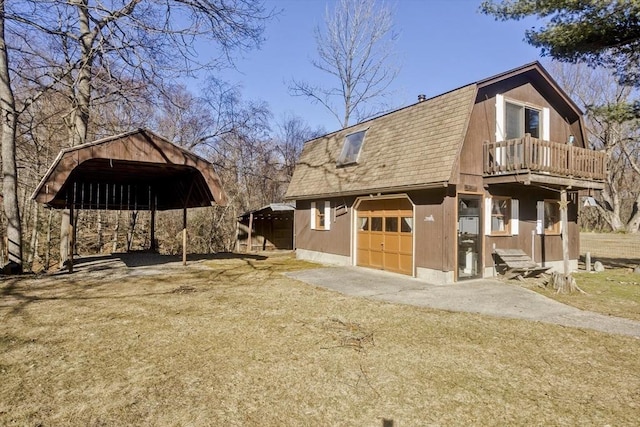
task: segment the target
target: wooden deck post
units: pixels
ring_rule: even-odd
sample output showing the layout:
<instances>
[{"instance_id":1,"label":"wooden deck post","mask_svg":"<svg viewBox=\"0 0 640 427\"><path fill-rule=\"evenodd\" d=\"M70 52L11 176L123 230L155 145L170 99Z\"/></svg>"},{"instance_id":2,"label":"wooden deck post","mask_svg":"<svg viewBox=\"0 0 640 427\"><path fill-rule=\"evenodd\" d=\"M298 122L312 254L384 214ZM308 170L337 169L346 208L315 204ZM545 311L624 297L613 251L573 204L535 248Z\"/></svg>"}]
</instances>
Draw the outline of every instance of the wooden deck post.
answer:
<instances>
[{"instance_id":1,"label":"wooden deck post","mask_svg":"<svg viewBox=\"0 0 640 427\"><path fill-rule=\"evenodd\" d=\"M561 233L562 241L563 263L563 273L566 281L570 274L569 267L569 229L568 218L568 209L567 192L566 188L562 188L560 192L561 199L560 202L560 209L561 225L562 229Z\"/></svg>"}]
</instances>

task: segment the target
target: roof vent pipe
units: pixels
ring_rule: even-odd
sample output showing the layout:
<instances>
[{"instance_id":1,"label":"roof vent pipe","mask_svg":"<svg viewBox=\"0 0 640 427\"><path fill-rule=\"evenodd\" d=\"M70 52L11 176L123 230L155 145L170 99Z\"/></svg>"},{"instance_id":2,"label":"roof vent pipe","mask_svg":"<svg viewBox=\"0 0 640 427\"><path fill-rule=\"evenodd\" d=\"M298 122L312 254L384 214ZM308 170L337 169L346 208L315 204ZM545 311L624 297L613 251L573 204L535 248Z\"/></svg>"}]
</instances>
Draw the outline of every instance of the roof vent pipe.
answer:
<instances>
[{"instance_id":1,"label":"roof vent pipe","mask_svg":"<svg viewBox=\"0 0 640 427\"><path fill-rule=\"evenodd\" d=\"M418 102L424 102L426 99L426 95L422 94L419 94L418 97Z\"/></svg>"}]
</instances>

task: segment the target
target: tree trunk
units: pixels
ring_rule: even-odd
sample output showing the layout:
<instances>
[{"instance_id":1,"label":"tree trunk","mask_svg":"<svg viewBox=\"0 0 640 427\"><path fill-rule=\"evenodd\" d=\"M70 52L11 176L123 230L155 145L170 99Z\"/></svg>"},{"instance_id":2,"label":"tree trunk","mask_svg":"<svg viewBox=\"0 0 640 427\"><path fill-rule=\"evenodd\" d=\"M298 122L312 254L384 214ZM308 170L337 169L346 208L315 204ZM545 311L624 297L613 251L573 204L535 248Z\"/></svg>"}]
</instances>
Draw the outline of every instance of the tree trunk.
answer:
<instances>
[{"instance_id":1,"label":"tree trunk","mask_svg":"<svg viewBox=\"0 0 640 427\"><path fill-rule=\"evenodd\" d=\"M14 264L13 272L22 273L22 233L17 189L18 181L16 159L16 116L14 95L11 86L8 61L7 47L5 41L5 0L0 0L0 99L2 116L2 130L1 143L3 186L3 207L5 216L7 220L8 262Z\"/></svg>"},{"instance_id":2,"label":"tree trunk","mask_svg":"<svg viewBox=\"0 0 640 427\"><path fill-rule=\"evenodd\" d=\"M38 236L39 214L39 207L38 202L32 201L33 205L32 224L31 236L30 243L30 249L28 258L27 263L33 271L33 261L40 259L37 252L38 246Z\"/></svg>"},{"instance_id":3,"label":"tree trunk","mask_svg":"<svg viewBox=\"0 0 640 427\"><path fill-rule=\"evenodd\" d=\"M45 254L44 269L46 272L50 268L51 244L51 235L53 215L53 209L49 209L49 212L47 224L47 230L46 247Z\"/></svg>"},{"instance_id":4,"label":"tree trunk","mask_svg":"<svg viewBox=\"0 0 640 427\"><path fill-rule=\"evenodd\" d=\"M89 0L74 0L78 11L78 25L80 33L81 50L80 65L76 83L76 90L74 98L73 112L72 119L71 146L82 144L86 142L88 133L88 129L91 97L91 85L93 58L96 53L92 49L95 39L91 31L90 22L90 15L87 4Z\"/></svg>"},{"instance_id":5,"label":"tree trunk","mask_svg":"<svg viewBox=\"0 0 640 427\"><path fill-rule=\"evenodd\" d=\"M95 39L91 36L90 17L87 5L87 0L74 0L71 2L77 6L81 45L80 67L76 81L71 83L76 87L73 99L73 107L68 125L69 129L69 146L76 146L86 142L88 133L89 111L91 96L91 77L93 58L92 46ZM64 264L70 257L69 250L71 237L69 233L70 226L69 219L69 211L65 209L62 213L60 236L60 267L64 268Z\"/></svg>"},{"instance_id":6,"label":"tree trunk","mask_svg":"<svg viewBox=\"0 0 640 427\"><path fill-rule=\"evenodd\" d=\"M97 227L98 241L97 248L98 248L97 252L98 254L102 253L102 249L104 244L103 227L103 222L102 215L101 211L97 211Z\"/></svg>"},{"instance_id":7,"label":"tree trunk","mask_svg":"<svg viewBox=\"0 0 640 427\"><path fill-rule=\"evenodd\" d=\"M4 216L0 214L0 229L1 227L0 234L0 266L4 266L5 265L7 261L6 250L6 238L5 231L6 229L4 225ZM2 196L0 194L0 200L2 200Z\"/></svg>"},{"instance_id":8,"label":"tree trunk","mask_svg":"<svg viewBox=\"0 0 640 427\"><path fill-rule=\"evenodd\" d=\"M112 240L112 253L113 253L117 252L118 238L119 232L119 228L120 222L119 224L120 216L120 211L117 211L115 217L115 224L113 229Z\"/></svg>"},{"instance_id":9,"label":"tree trunk","mask_svg":"<svg viewBox=\"0 0 640 427\"><path fill-rule=\"evenodd\" d=\"M569 264L569 234L568 211L568 207L567 192L566 188L562 188L560 194L561 198L560 203L561 235L562 241L563 263L563 273L553 272L551 281L558 293L572 293L578 291L582 292L582 290L578 287L574 278L572 277Z\"/></svg>"},{"instance_id":10,"label":"tree trunk","mask_svg":"<svg viewBox=\"0 0 640 427\"><path fill-rule=\"evenodd\" d=\"M571 275L569 264L569 241L568 218L568 209L567 192L565 188L562 188L560 193L561 197L560 206L562 249L563 257L563 273L558 285L558 293L570 293L574 291L576 286L575 281Z\"/></svg>"},{"instance_id":11,"label":"tree trunk","mask_svg":"<svg viewBox=\"0 0 640 427\"><path fill-rule=\"evenodd\" d=\"M632 210L631 219L627 222L626 231L628 233L637 233L640 228L640 194L634 202Z\"/></svg>"},{"instance_id":12,"label":"tree trunk","mask_svg":"<svg viewBox=\"0 0 640 427\"><path fill-rule=\"evenodd\" d=\"M565 276L564 274L557 272L553 272L550 281L552 287L557 290L557 293L569 293L578 292L585 293L577 285L575 279L571 275Z\"/></svg>"},{"instance_id":13,"label":"tree trunk","mask_svg":"<svg viewBox=\"0 0 640 427\"><path fill-rule=\"evenodd\" d=\"M137 211L131 211L130 213L130 217L129 230L127 234L127 241L126 252L130 251L132 246L134 235L134 231L136 224L138 213Z\"/></svg>"},{"instance_id":14,"label":"tree trunk","mask_svg":"<svg viewBox=\"0 0 640 427\"><path fill-rule=\"evenodd\" d=\"M70 256L69 251L69 242L70 236L69 232L70 226L70 213L68 209L63 209L65 210L61 210L60 241L59 249L60 255L60 268L63 269L66 263Z\"/></svg>"}]
</instances>

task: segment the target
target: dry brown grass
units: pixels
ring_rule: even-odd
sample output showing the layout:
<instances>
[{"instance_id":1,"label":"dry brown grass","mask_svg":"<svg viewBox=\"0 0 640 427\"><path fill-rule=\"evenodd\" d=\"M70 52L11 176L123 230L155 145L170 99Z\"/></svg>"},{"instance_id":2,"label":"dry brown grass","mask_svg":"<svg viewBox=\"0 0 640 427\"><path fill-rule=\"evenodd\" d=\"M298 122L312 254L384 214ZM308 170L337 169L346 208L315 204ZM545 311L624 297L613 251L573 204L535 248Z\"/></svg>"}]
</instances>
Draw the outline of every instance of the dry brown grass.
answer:
<instances>
[{"instance_id":1,"label":"dry brown grass","mask_svg":"<svg viewBox=\"0 0 640 427\"><path fill-rule=\"evenodd\" d=\"M263 260L244 258L203 261L184 268L168 264L161 267L97 271L93 273L41 278L5 280L0 289L0 425L262 425L337 425L382 426L383 419L394 420L394 426L442 425L636 425L640 415L640 340L538 323L432 310L349 297L297 282L281 275L282 271L309 266L282 256Z\"/></svg>"},{"instance_id":2,"label":"dry brown grass","mask_svg":"<svg viewBox=\"0 0 640 427\"><path fill-rule=\"evenodd\" d=\"M584 272L572 274L578 286L585 293L562 294L548 286L543 285L549 278L527 279L519 283L548 297L569 305L585 310L613 316L627 318L633 320L640 321L640 275L629 268L608 268L603 272L596 273L592 272L588 273Z\"/></svg>"}]
</instances>

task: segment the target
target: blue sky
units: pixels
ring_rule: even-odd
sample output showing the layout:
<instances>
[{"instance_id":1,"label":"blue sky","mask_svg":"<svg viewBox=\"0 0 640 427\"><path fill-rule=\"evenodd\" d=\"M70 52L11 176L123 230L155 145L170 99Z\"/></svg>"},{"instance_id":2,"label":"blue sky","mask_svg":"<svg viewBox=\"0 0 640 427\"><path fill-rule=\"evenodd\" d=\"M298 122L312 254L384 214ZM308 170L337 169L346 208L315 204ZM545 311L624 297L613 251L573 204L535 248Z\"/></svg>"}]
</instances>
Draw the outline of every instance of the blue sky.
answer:
<instances>
[{"instance_id":1,"label":"blue sky","mask_svg":"<svg viewBox=\"0 0 640 427\"><path fill-rule=\"evenodd\" d=\"M539 51L523 41L525 29L542 24L536 21L500 22L477 12L481 0L395 0L394 7L394 26L399 35L396 47L401 66L400 73L392 85L392 95L386 103L397 108L416 102L418 94L433 96L539 59ZM267 101L276 121L288 114L298 115L313 127L323 126L327 132L339 129L339 123L320 104L312 104L308 99L290 96L287 83L293 78L314 83L326 83L328 77L309 63L316 51L313 30L316 25L322 25L326 6L333 7L333 0L266 0L266 7L282 11L277 17L268 23L265 34L266 40L260 50L249 52L236 62L236 70L225 70L219 77L231 83L241 85L244 99Z\"/></svg>"}]
</instances>

